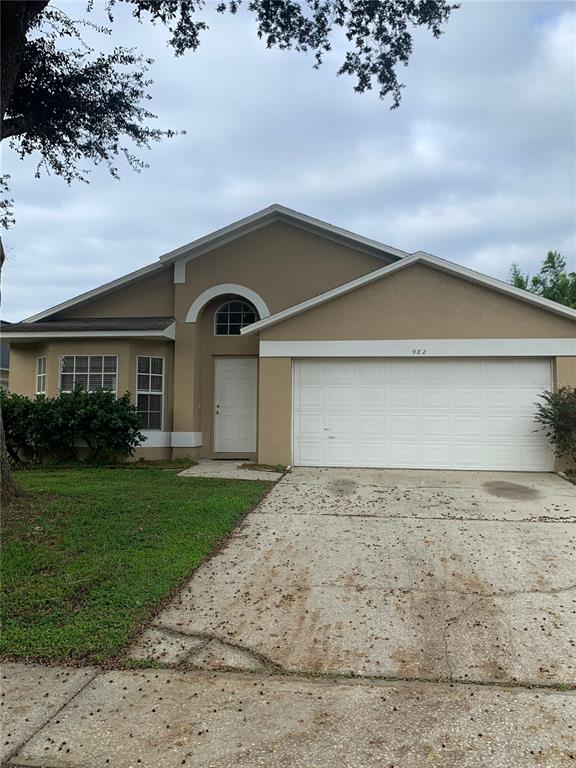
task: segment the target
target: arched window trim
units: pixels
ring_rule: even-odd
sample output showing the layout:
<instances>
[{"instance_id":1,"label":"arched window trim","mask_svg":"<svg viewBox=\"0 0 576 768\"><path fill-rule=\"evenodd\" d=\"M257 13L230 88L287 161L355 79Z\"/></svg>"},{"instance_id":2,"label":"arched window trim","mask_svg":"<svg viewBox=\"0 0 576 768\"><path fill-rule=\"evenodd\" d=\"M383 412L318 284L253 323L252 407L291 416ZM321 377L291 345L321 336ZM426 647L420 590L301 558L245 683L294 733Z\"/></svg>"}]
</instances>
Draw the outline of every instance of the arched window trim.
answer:
<instances>
[{"instance_id":1,"label":"arched window trim","mask_svg":"<svg viewBox=\"0 0 576 768\"><path fill-rule=\"evenodd\" d=\"M222 333L218 333L217 326L223 324L218 322L218 316L225 307L235 302L241 304L242 306L241 312L244 313L244 307L250 308L254 315L254 322L256 322L260 319L257 308L255 307L253 303L242 297L233 297L227 299L218 306L214 312L213 321L213 330L215 336L234 336L240 334ZM228 319L227 324L229 332L230 322L229 318L230 314L230 311L228 311ZM241 322L240 329L251 323L243 324Z\"/></svg>"}]
</instances>

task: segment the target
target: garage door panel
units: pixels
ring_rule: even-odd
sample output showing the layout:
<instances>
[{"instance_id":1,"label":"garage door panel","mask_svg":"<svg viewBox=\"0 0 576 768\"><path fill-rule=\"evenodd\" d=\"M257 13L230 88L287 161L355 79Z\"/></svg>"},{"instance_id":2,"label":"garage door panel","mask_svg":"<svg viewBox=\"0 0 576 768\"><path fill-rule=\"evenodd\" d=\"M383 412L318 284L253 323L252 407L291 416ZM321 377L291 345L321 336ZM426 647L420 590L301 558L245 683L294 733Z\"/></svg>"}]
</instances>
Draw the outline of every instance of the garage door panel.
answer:
<instances>
[{"instance_id":1,"label":"garage door panel","mask_svg":"<svg viewBox=\"0 0 576 768\"><path fill-rule=\"evenodd\" d=\"M416 387L406 387L390 386L387 391L390 412L392 412L396 409L406 409L411 408L416 409L418 405L418 391Z\"/></svg>"},{"instance_id":2,"label":"garage door panel","mask_svg":"<svg viewBox=\"0 0 576 768\"><path fill-rule=\"evenodd\" d=\"M534 413L535 408L535 404L538 400L538 396L546 386L546 385L541 388L527 387L518 387L516 390L516 400L515 402L516 408L524 408Z\"/></svg>"},{"instance_id":3,"label":"garage door panel","mask_svg":"<svg viewBox=\"0 0 576 768\"><path fill-rule=\"evenodd\" d=\"M434 387L422 386L420 389L420 393L419 404L421 409L435 409L439 408L446 409L450 408L450 391L449 387Z\"/></svg>"},{"instance_id":4,"label":"garage door panel","mask_svg":"<svg viewBox=\"0 0 576 768\"><path fill-rule=\"evenodd\" d=\"M294 463L303 465L408 467L482 469L550 470L553 456L542 432L535 432L534 407L539 392L551 386L551 369L549 360L489 360L371 359L328 361L308 360L295 362L294 383Z\"/></svg>"},{"instance_id":5,"label":"garage door panel","mask_svg":"<svg viewBox=\"0 0 576 768\"><path fill-rule=\"evenodd\" d=\"M451 416L451 424L452 434L454 438L466 437L467 438L481 434L483 429L484 421L483 417L479 415L456 414Z\"/></svg>"},{"instance_id":6,"label":"garage door panel","mask_svg":"<svg viewBox=\"0 0 576 768\"><path fill-rule=\"evenodd\" d=\"M381 386L380 388L360 386L357 390L356 404L359 409L376 409L384 407L385 403L385 389Z\"/></svg>"},{"instance_id":7,"label":"garage door panel","mask_svg":"<svg viewBox=\"0 0 576 768\"><path fill-rule=\"evenodd\" d=\"M367 437L378 436L382 434L386 434L387 429L386 424L386 416L383 414L373 413L375 414L359 414L356 418L356 433Z\"/></svg>"},{"instance_id":8,"label":"garage door panel","mask_svg":"<svg viewBox=\"0 0 576 768\"><path fill-rule=\"evenodd\" d=\"M321 386L316 387L302 386L297 392L298 396L297 405L301 408L319 408L323 407L323 402L324 390Z\"/></svg>"},{"instance_id":9,"label":"garage door panel","mask_svg":"<svg viewBox=\"0 0 576 768\"><path fill-rule=\"evenodd\" d=\"M451 407L457 410L462 409L468 411L477 411L483 409L483 391L481 387L472 387L466 386L456 386L452 388Z\"/></svg>"},{"instance_id":10,"label":"garage door panel","mask_svg":"<svg viewBox=\"0 0 576 768\"><path fill-rule=\"evenodd\" d=\"M450 413L449 414L435 415L423 414L420 418L416 417L418 422L419 433L423 438L436 437L449 437L452 433Z\"/></svg>"},{"instance_id":11,"label":"garage door panel","mask_svg":"<svg viewBox=\"0 0 576 768\"><path fill-rule=\"evenodd\" d=\"M353 387L341 387L337 385L333 385L324 390L324 404L326 408L330 409L342 407L346 407L353 408L355 399Z\"/></svg>"},{"instance_id":12,"label":"garage door panel","mask_svg":"<svg viewBox=\"0 0 576 768\"><path fill-rule=\"evenodd\" d=\"M323 431L324 425L324 416L321 414L312 414L304 413L297 416L295 420L295 434L306 437L311 435L314 436L319 434Z\"/></svg>"},{"instance_id":13,"label":"garage door panel","mask_svg":"<svg viewBox=\"0 0 576 768\"><path fill-rule=\"evenodd\" d=\"M484 404L487 409L494 409L513 410L515 406L515 391L513 387L501 387L487 386L484 391Z\"/></svg>"}]
</instances>

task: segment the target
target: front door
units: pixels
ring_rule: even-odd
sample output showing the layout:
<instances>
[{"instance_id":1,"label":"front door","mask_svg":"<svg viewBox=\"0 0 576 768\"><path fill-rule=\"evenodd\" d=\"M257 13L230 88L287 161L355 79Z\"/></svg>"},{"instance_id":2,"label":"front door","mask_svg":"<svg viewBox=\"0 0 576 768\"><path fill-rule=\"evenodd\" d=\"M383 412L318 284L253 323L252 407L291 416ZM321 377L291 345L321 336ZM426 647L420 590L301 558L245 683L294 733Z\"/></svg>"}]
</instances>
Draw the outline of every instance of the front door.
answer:
<instances>
[{"instance_id":1,"label":"front door","mask_svg":"<svg viewBox=\"0 0 576 768\"><path fill-rule=\"evenodd\" d=\"M256 452L257 367L257 358L217 358L215 369L215 397L214 452L219 453L250 454Z\"/></svg>"}]
</instances>

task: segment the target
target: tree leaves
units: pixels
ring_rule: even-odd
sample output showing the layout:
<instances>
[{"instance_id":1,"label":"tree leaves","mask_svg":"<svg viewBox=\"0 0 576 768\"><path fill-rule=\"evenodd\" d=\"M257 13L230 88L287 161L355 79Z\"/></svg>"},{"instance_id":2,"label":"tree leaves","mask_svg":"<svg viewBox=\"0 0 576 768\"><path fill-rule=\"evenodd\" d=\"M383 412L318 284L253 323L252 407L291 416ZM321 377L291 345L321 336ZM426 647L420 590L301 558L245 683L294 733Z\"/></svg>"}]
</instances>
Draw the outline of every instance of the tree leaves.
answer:
<instances>
[{"instance_id":1,"label":"tree leaves","mask_svg":"<svg viewBox=\"0 0 576 768\"><path fill-rule=\"evenodd\" d=\"M523 273L517 264L513 264L510 271L509 282L516 287L570 307L576 308L576 272L566 272L567 266L566 259L557 251L549 251L540 269L539 273L531 278L527 273Z\"/></svg>"}]
</instances>

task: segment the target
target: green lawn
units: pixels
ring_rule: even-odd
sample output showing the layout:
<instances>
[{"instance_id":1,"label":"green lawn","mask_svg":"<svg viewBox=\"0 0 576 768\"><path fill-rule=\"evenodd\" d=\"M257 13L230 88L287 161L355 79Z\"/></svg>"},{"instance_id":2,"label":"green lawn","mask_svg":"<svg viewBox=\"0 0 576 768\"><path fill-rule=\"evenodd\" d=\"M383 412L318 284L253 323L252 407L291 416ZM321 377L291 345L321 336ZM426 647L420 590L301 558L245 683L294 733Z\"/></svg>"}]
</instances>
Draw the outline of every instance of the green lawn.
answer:
<instances>
[{"instance_id":1,"label":"green lawn","mask_svg":"<svg viewBox=\"0 0 576 768\"><path fill-rule=\"evenodd\" d=\"M255 506L272 483L201 478L178 478L174 472L161 469L81 469L17 472L17 480L28 493L17 503L2 511L2 629L0 654L12 658L46 660L78 660L97 663L114 659L124 650L132 635L180 582L207 556L245 513Z\"/></svg>"}]
</instances>

